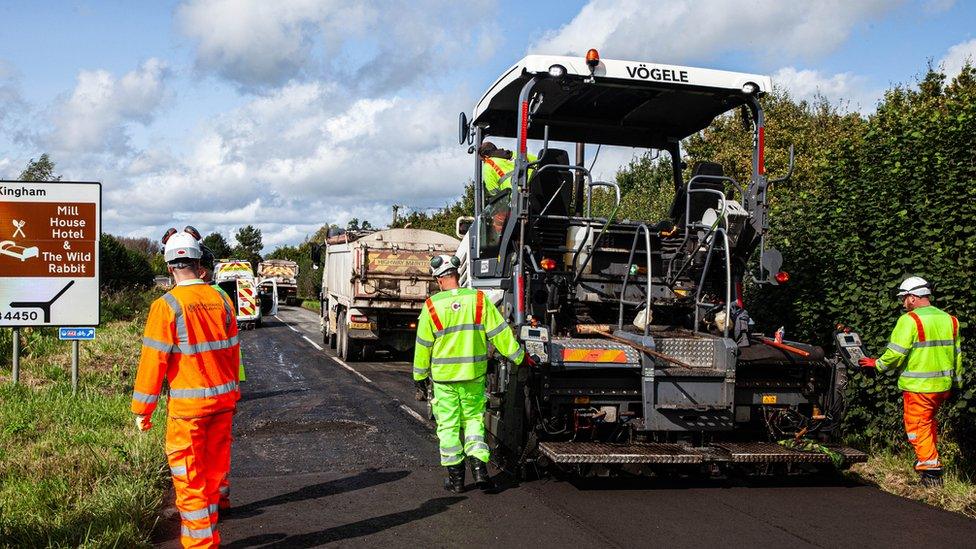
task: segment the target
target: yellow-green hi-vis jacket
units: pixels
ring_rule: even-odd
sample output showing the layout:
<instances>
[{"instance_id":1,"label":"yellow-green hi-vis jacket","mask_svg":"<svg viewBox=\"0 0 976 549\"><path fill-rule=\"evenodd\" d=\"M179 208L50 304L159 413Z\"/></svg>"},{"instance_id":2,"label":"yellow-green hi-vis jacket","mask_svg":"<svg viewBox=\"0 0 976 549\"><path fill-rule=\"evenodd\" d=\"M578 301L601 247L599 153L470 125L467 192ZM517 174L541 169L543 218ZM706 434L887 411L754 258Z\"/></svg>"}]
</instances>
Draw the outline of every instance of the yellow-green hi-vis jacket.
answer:
<instances>
[{"instance_id":1,"label":"yellow-green hi-vis jacket","mask_svg":"<svg viewBox=\"0 0 976 549\"><path fill-rule=\"evenodd\" d=\"M436 382L449 382L475 380L485 375L487 367L489 339L500 354L517 365L524 360L524 351L518 343L512 331L494 305L486 300L484 293L476 289L461 288L437 293L427 300L418 320L413 372L414 381L429 378Z\"/></svg>"},{"instance_id":2,"label":"yellow-green hi-vis jacket","mask_svg":"<svg viewBox=\"0 0 976 549\"><path fill-rule=\"evenodd\" d=\"M904 314L898 319L885 352L875 363L879 371L903 367L898 383L899 388L905 391L917 393L928 393L948 391L952 388L953 380L960 385L962 378L962 356L957 319L933 306L926 306Z\"/></svg>"}]
</instances>

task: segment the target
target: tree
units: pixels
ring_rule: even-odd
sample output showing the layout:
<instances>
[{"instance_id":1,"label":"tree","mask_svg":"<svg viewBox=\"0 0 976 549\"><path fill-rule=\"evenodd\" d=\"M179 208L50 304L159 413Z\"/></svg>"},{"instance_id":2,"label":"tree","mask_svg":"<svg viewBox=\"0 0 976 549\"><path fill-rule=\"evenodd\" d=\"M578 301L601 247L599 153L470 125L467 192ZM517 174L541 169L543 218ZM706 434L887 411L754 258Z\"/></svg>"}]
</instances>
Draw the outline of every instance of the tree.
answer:
<instances>
[{"instance_id":1,"label":"tree","mask_svg":"<svg viewBox=\"0 0 976 549\"><path fill-rule=\"evenodd\" d=\"M239 229L235 236L237 244L233 251L233 255L238 259L246 259L252 264L252 268L257 274L258 264L263 260L259 252L263 249L262 236L261 230L249 225L248 225Z\"/></svg>"},{"instance_id":2,"label":"tree","mask_svg":"<svg viewBox=\"0 0 976 549\"><path fill-rule=\"evenodd\" d=\"M295 261L299 261L300 257L300 252L298 247L287 245L277 247L272 253L265 256L266 259L281 259Z\"/></svg>"},{"instance_id":3,"label":"tree","mask_svg":"<svg viewBox=\"0 0 976 549\"><path fill-rule=\"evenodd\" d=\"M463 194L454 202L446 205L430 214L423 211L413 211L406 215L398 217L396 223L390 225L391 228L403 228L407 227L437 231L450 236L455 236L455 222L458 217L467 216L472 216L474 211L474 182L469 182L465 185Z\"/></svg>"},{"instance_id":4,"label":"tree","mask_svg":"<svg viewBox=\"0 0 976 549\"><path fill-rule=\"evenodd\" d=\"M20 174L19 179L25 181L60 181L62 176L54 174L55 164L50 158L48 154L44 152L37 161L32 158L24 170Z\"/></svg>"},{"instance_id":5,"label":"tree","mask_svg":"<svg viewBox=\"0 0 976 549\"><path fill-rule=\"evenodd\" d=\"M160 241L144 237L139 238L127 237L118 237L119 242L126 248L137 252L149 257L162 252L162 246Z\"/></svg>"},{"instance_id":6,"label":"tree","mask_svg":"<svg viewBox=\"0 0 976 549\"><path fill-rule=\"evenodd\" d=\"M148 259L141 253L128 249L114 236L103 233L99 242L100 280L101 290L112 292L133 288L146 288L153 284L153 271Z\"/></svg>"},{"instance_id":7,"label":"tree","mask_svg":"<svg viewBox=\"0 0 976 549\"><path fill-rule=\"evenodd\" d=\"M223 235L217 232L213 232L203 239L203 244L210 249L216 259L230 258L233 252Z\"/></svg>"},{"instance_id":8,"label":"tree","mask_svg":"<svg viewBox=\"0 0 976 549\"><path fill-rule=\"evenodd\" d=\"M261 230L251 225L248 225L239 229L235 236L237 243L236 251L238 250L248 255L259 255L263 247Z\"/></svg>"},{"instance_id":9,"label":"tree","mask_svg":"<svg viewBox=\"0 0 976 549\"><path fill-rule=\"evenodd\" d=\"M353 217L355 218L352 218L348 221L346 229L350 231L356 230L360 230L360 226L358 218Z\"/></svg>"},{"instance_id":10,"label":"tree","mask_svg":"<svg viewBox=\"0 0 976 549\"><path fill-rule=\"evenodd\" d=\"M365 230L371 230L374 228L368 220L363 220L360 226L360 229Z\"/></svg>"},{"instance_id":11,"label":"tree","mask_svg":"<svg viewBox=\"0 0 976 549\"><path fill-rule=\"evenodd\" d=\"M329 231L334 228L338 228L336 224L331 224L326 223L321 226L310 238L309 240L313 242L319 243L323 243L327 240Z\"/></svg>"}]
</instances>

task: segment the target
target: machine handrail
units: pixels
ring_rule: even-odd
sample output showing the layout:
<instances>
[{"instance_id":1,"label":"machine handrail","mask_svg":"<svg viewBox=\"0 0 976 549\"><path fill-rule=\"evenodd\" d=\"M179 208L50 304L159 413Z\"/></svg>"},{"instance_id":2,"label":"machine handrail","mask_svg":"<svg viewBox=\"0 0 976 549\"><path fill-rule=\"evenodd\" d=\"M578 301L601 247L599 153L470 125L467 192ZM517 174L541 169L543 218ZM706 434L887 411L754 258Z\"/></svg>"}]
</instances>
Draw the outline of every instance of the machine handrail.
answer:
<instances>
[{"instance_id":1,"label":"machine handrail","mask_svg":"<svg viewBox=\"0 0 976 549\"><path fill-rule=\"evenodd\" d=\"M699 225L696 223L692 223L690 219L690 207L691 197L693 193L707 192L719 195L723 208L719 219L724 219L727 207L725 193L714 189L691 188L696 183L703 183L706 179L717 180L730 183L739 194L740 199L744 198L744 194L741 186L734 178L727 176L697 175L690 178L684 187L685 193L685 228L683 240L679 248L684 248L690 237L690 225ZM690 264L691 257L682 265L677 274L672 276L674 261L677 256L676 254L668 262L667 275L670 287Z\"/></svg>"},{"instance_id":2,"label":"machine handrail","mask_svg":"<svg viewBox=\"0 0 976 549\"><path fill-rule=\"evenodd\" d=\"M714 231L717 237L720 232L723 238L723 243L725 263L726 285L725 307L726 319L723 329L723 337L728 338L728 330L731 320L731 262L728 235L725 228L719 228ZM705 262L696 292L695 305L694 333L698 333L700 322L700 306L704 304L701 300L701 295L706 277L708 274L711 263L711 259L716 239L712 237L707 251Z\"/></svg>"},{"instance_id":3,"label":"machine handrail","mask_svg":"<svg viewBox=\"0 0 976 549\"><path fill-rule=\"evenodd\" d=\"M703 240L707 240L711 237L719 222L725 223L727 229L727 220L726 216L727 208L727 200L722 192L714 189L689 189L687 192L689 196L693 193L712 194L718 194L722 206L715 225L709 226L699 223L689 223L686 217L685 235L679 248L683 248L690 238L690 228L707 228L708 230L705 234ZM690 265L694 255L691 254L672 277L669 273L669 284L677 280ZM676 254L669 259L668 272L671 273Z\"/></svg>"},{"instance_id":4,"label":"machine handrail","mask_svg":"<svg viewBox=\"0 0 976 549\"><path fill-rule=\"evenodd\" d=\"M646 268L647 272L646 285L644 336L649 335L649 327L651 319L652 287L652 277L651 244L650 231L646 224L641 222L635 230L634 237L628 259L627 266L627 270L619 297L618 330L623 330L623 313L624 299L630 276L630 270L636 249L638 239L642 231L645 237L646 255Z\"/></svg>"},{"instance_id":5,"label":"machine handrail","mask_svg":"<svg viewBox=\"0 0 976 549\"><path fill-rule=\"evenodd\" d=\"M616 192L616 200L614 210L610 213L615 213L620 204L621 196L619 185L615 183L607 182L595 182L591 181L587 184L588 192L588 197L585 218L589 218L591 214L591 209L592 187L597 186L606 186L613 187ZM575 285L579 280L582 274L593 254L592 251L587 257L583 264L578 269L576 265L579 255L585 246L591 230L591 226L587 225L586 230L586 235L582 240L579 247L574 254L573 259L573 266L576 273L572 284ZM594 251L610 224L611 220L609 218L594 240L592 247Z\"/></svg>"}]
</instances>

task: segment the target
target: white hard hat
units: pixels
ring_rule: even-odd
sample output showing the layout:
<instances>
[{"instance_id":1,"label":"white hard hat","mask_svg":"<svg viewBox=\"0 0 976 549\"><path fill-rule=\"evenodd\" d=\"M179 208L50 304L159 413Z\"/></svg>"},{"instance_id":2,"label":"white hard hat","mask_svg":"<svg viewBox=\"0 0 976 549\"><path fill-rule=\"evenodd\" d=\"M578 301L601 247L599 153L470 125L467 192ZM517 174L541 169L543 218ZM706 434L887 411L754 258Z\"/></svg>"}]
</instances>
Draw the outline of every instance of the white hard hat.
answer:
<instances>
[{"instance_id":1,"label":"white hard hat","mask_svg":"<svg viewBox=\"0 0 976 549\"><path fill-rule=\"evenodd\" d=\"M190 259L199 259L203 256L199 241L190 234L185 232L178 232L169 236L165 243L164 258L167 263L175 261Z\"/></svg>"},{"instance_id":2,"label":"white hard hat","mask_svg":"<svg viewBox=\"0 0 976 549\"><path fill-rule=\"evenodd\" d=\"M927 281L920 277L912 276L903 281L899 287L897 297L903 297L909 294L921 297L928 296L932 294L930 285Z\"/></svg>"},{"instance_id":3,"label":"white hard hat","mask_svg":"<svg viewBox=\"0 0 976 549\"><path fill-rule=\"evenodd\" d=\"M430 263L432 275L437 278L447 275L452 271L456 272L460 265L460 259L455 256L445 255L432 256Z\"/></svg>"}]
</instances>

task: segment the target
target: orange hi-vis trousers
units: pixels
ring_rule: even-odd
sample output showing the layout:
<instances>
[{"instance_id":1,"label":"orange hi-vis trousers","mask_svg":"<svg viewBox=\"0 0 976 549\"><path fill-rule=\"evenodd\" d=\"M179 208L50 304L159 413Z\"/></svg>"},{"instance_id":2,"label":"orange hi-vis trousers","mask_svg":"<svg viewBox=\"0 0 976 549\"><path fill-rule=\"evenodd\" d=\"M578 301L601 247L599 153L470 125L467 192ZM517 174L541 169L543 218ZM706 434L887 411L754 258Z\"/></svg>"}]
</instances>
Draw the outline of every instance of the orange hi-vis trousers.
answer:
<instances>
[{"instance_id":1,"label":"orange hi-vis trousers","mask_svg":"<svg viewBox=\"0 0 976 549\"><path fill-rule=\"evenodd\" d=\"M904 422L908 440L912 445L917 457L915 467L916 471L933 470L941 470L941 465L937 448L937 422L936 415L940 406L950 396L950 391L930 393L916 393L907 391L903 393L904 413Z\"/></svg>"},{"instance_id":2,"label":"orange hi-vis trousers","mask_svg":"<svg viewBox=\"0 0 976 549\"><path fill-rule=\"evenodd\" d=\"M220 538L217 528L220 487L229 470L233 411L229 411L196 418L169 418L167 424L166 451L176 495L176 505L181 517L181 541L184 548L207 548L219 546Z\"/></svg>"}]
</instances>

